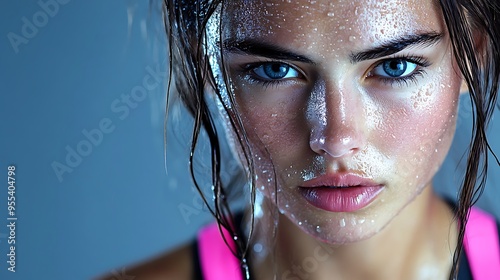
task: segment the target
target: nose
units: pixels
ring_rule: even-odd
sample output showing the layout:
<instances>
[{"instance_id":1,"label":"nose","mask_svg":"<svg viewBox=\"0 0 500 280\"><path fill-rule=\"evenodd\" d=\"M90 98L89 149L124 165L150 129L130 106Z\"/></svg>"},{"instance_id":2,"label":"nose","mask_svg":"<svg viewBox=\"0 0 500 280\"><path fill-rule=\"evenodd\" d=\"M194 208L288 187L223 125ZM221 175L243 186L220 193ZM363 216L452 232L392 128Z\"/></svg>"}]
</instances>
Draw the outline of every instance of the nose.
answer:
<instances>
[{"instance_id":1,"label":"nose","mask_svg":"<svg viewBox=\"0 0 500 280\"><path fill-rule=\"evenodd\" d=\"M352 155L363 149L366 144L365 117L365 112L361 94L360 92L336 85L328 85L325 83L319 83L313 90L308 105L307 111L308 121L311 127L310 132L310 147L315 153L335 158L339 158Z\"/></svg>"}]
</instances>

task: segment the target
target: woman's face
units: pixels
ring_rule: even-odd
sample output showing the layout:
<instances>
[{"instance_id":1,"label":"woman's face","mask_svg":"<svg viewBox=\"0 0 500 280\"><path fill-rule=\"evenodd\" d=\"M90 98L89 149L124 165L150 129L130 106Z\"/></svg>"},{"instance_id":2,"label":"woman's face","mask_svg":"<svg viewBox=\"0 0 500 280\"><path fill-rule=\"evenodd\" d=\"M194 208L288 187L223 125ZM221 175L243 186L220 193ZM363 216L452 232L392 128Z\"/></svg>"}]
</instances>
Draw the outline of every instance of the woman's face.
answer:
<instances>
[{"instance_id":1,"label":"woman's face","mask_svg":"<svg viewBox=\"0 0 500 280\"><path fill-rule=\"evenodd\" d=\"M277 196L277 204L281 212L303 230L319 239L332 243L354 242L372 236L385 226L428 185L446 155L454 133L456 111L461 79L455 67L446 30L439 7L431 0L356 1L304 0L253 0L227 1L222 17L224 57L239 112L249 137L256 168L257 188L269 197ZM275 179L278 187L275 193Z\"/></svg>"}]
</instances>

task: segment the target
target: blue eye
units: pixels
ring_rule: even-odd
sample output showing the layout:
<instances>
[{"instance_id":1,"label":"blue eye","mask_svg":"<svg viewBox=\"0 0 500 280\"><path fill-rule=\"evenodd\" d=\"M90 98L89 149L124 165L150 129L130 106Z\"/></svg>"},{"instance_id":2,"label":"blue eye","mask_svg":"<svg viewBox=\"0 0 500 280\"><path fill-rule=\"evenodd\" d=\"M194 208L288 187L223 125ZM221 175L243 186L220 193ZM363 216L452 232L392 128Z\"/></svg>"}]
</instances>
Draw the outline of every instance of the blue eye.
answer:
<instances>
[{"instance_id":1,"label":"blue eye","mask_svg":"<svg viewBox=\"0 0 500 280\"><path fill-rule=\"evenodd\" d=\"M378 76L393 78L400 78L405 77L410 75L414 72L418 65L407 60L398 58L393 59L389 59L384 61L378 65L373 69L373 73Z\"/></svg>"},{"instance_id":2,"label":"blue eye","mask_svg":"<svg viewBox=\"0 0 500 280\"><path fill-rule=\"evenodd\" d=\"M253 69L253 72L260 78L264 80L276 80L290 78L295 78L300 77L299 72L288 65L284 63L274 62L264 63L257 67Z\"/></svg>"}]
</instances>

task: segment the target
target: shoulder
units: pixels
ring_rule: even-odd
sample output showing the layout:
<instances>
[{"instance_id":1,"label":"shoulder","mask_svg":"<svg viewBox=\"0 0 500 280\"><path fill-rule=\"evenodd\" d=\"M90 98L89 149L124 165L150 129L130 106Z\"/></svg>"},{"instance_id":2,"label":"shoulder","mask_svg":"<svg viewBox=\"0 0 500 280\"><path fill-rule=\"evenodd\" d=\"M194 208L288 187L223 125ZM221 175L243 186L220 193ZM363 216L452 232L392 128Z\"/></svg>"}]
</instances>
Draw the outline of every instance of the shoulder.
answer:
<instances>
[{"instance_id":1,"label":"shoulder","mask_svg":"<svg viewBox=\"0 0 500 280\"><path fill-rule=\"evenodd\" d=\"M117 276L120 279L149 280L156 280L160 279L171 280L190 280L194 278L193 271L195 270L193 261L194 253L193 255L194 246L192 242L173 251L157 257L150 260L133 266L122 271L118 271L118 273L98 277L97 280L117 280Z\"/></svg>"}]
</instances>

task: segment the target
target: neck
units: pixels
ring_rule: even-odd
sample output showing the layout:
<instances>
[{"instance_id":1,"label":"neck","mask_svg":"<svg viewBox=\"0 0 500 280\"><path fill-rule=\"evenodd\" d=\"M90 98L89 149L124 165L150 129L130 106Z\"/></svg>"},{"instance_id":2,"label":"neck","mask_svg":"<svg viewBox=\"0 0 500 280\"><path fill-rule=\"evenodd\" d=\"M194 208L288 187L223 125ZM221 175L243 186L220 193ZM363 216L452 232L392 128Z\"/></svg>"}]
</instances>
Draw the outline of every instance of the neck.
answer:
<instances>
[{"instance_id":1,"label":"neck","mask_svg":"<svg viewBox=\"0 0 500 280\"><path fill-rule=\"evenodd\" d=\"M276 254L269 250L258 257L253 256L254 275L258 280L265 279L273 279L275 273L281 279L331 279L332 275L338 275L337 279L447 279L452 263L452 255L456 245L457 231L456 225L453 221L453 214L447 205L433 191L432 186L428 185L417 198L403 209L384 229L369 239L354 243L338 245L325 244L306 234L283 215L279 215L275 242ZM260 219L256 228L268 229L268 232L256 232L255 240L271 240L269 229L274 227L269 218ZM267 248L272 248L273 244L260 243Z\"/></svg>"}]
</instances>

